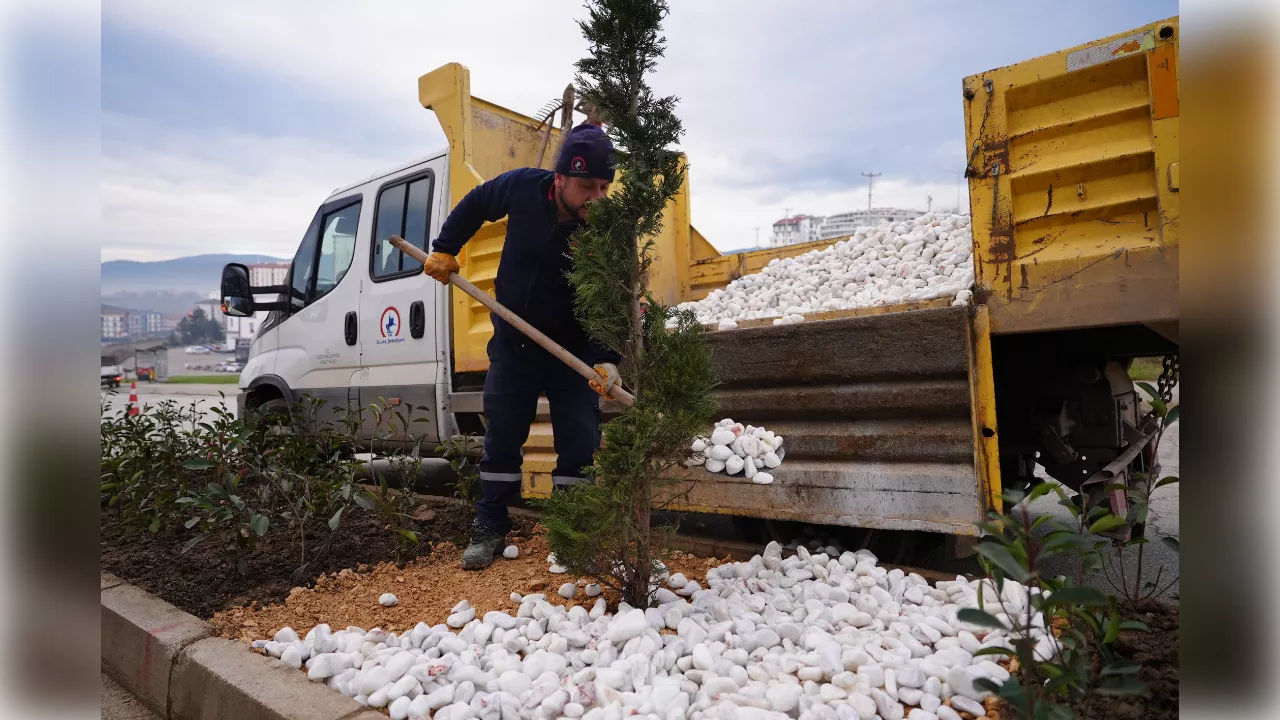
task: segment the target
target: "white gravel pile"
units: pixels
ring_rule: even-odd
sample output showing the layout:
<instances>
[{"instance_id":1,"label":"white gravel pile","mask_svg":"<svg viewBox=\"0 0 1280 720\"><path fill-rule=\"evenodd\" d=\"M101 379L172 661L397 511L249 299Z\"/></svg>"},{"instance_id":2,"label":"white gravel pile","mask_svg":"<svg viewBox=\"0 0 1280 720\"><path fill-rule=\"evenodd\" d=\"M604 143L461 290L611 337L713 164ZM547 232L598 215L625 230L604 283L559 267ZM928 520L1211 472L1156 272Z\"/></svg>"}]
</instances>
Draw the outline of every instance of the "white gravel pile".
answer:
<instances>
[{"instance_id":1,"label":"white gravel pile","mask_svg":"<svg viewBox=\"0 0 1280 720\"><path fill-rule=\"evenodd\" d=\"M953 297L953 306L969 303L974 279L970 217L966 215L928 213L913 221L858 229L850 239L792 258L774 259L761 272L736 279L725 288L717 289L701 300L679 304L679 309L693 310L701 324L715 324L721 330L736 328L739 321L775 317L774 325L801 322L812 313Z\"/></svg>"},{"instance_id":2,"label":"white gravel pile","mask_svg":"<svg viewBox=\"0 0 1280 720\"><path fill-rule=\"evenodd\" d=\"M958 609L977 606L979 582L961 578L932 587L921 577L879 567L875 556L864 550L832 557L802 548L787 558L776 542L749 562L725 564L707 573L708 587L678 594L696 583L672 574L648 611L623 606L608 615L603 597L588 608L551 605L541 593L522 597L517 614L491 611L479 618L464 599L445 625L420 624L402 635L352 627L336 632L319 624L302 639L289 627L255 646L331 686L367 706L386 707L393 719L434 716L436 720L542 718L618 719L635 713L650 718L812 719L957 720L959 711L982 717L984 693L973 686L976 678L1006 679L1009 673L986 656L974 656L983 647L1011 647L1010 635L957 621ZM1000 596L1012 614L1028 603L1028 588L1009 581L1000 595L987 580L983 595L991 610ZM1032 633L1043 658L1051 643L1041 621Z\"/></svg>"},{"instance_id":3,"label":"white gravel pile","mask_svg":"<svg viewBox=\"0 0 1280 720\"><path fill-rule=\"evenodd\" d=\"M717 423L709 437L696 437L690 448L692 454L684 464L688 467L704 466L707 471L735 475L741 472L743 476L758 484L771 484L774 478L769 471L779 467L785 454L783 446L783 437L763 428L736 423L729 417Z\"/></svg>"}]
</instances>

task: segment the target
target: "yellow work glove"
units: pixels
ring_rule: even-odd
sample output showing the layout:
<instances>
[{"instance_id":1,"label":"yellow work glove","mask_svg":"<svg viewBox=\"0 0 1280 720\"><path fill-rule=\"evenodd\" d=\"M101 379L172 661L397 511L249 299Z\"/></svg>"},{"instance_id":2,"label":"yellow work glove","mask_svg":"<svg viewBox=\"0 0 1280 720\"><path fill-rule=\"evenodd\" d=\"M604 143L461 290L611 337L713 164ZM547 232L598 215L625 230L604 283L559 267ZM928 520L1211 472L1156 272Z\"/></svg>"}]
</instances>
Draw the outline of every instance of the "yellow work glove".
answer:
<instances>
[{"instance_id":1,"label":"yellow work glove","mask_svg":"<svg viewBox=\"0 0 1280 720\"><path fill-rule=\"evenodd\" d=\"M607 397L612 389L618 384L619 380L618 370L615 364L611 363L601 363L594 366L595 371L600 375L600 380L589 380L589 385L598 393L603 396Z\"/></svg>"},{"instance_id":2,"label":"yellow work glove","mask_svg":"<svg viewBox=\"0 0 1280 720\"><path fill-rule=\"evenodd\" d=\"M432 252L424 264L423 273L448 286L450 273L456 272L461 268L455 256L440 252Z\"/></svg>"}]
</instances>

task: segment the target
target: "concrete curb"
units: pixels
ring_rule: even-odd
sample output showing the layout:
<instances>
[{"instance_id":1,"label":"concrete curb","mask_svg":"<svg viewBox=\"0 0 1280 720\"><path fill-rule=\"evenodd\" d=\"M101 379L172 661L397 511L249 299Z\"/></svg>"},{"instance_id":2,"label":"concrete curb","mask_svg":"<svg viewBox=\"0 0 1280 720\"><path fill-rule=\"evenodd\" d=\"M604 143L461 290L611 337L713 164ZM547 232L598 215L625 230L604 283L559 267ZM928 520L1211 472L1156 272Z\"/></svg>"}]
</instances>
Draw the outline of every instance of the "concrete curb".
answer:
<instances>
[{"instance_id":1,"label":"concrete curb","mask_svg":"<svg viewBox=\"0 0 1280 720\"><path fill-rule=\"evenodd\" d=\"M240 642L214 637L213 626L108 573L101 573L101 663L104 671L161 717L177 720L200 720L218 718L260 718L286 720L313 718L321 720L378 720L386 715L361 705L330 688L308 680L304 674L272 658L256 654Z\"/></svg>"}]
</instances>

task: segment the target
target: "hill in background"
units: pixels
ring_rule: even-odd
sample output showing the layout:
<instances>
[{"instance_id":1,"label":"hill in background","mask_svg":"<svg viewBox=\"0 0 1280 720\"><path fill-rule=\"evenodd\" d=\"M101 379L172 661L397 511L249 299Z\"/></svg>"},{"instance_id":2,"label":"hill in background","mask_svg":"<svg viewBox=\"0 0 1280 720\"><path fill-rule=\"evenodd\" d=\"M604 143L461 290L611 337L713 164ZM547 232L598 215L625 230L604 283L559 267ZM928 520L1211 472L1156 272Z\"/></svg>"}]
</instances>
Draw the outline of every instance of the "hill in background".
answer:
<instances>
[{"instance_id":1,"label":"hill in background","mask_svg":"<svg viewBox=\"0 0 1280 720\"><path fill-rule=\"evenodd\" d=\"M263 255L208 254L150 262L123 260L108 261L101 264L101 301L106 304L133 310L151 310L163 313L187 313L197 301L207 298L219 289L222 269L225 264L235 262L248 265L267 262L287 262L289 259Z\"/></svg>"}]
</instances>

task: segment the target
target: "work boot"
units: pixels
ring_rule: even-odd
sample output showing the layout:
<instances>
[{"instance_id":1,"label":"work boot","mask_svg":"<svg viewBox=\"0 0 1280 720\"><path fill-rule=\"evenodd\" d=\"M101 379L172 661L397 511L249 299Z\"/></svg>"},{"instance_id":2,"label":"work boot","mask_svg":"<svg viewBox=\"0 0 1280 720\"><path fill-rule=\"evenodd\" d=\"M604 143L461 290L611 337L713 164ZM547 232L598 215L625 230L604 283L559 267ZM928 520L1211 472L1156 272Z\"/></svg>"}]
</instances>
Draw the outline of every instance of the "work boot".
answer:
<instances>
[{"instance_id":1,"label":"work boot","mask_svg":"<svg viewBox=\"0 0 1280 720\"><path fill-rule=\"evenodd\" d=\"M473 525L470 543L464 552L462 559L462 569L467 570L476 570L483 569L491 565L495 557L501 552L505 534L477 523Z\"/></svg>"}]
</instances>

